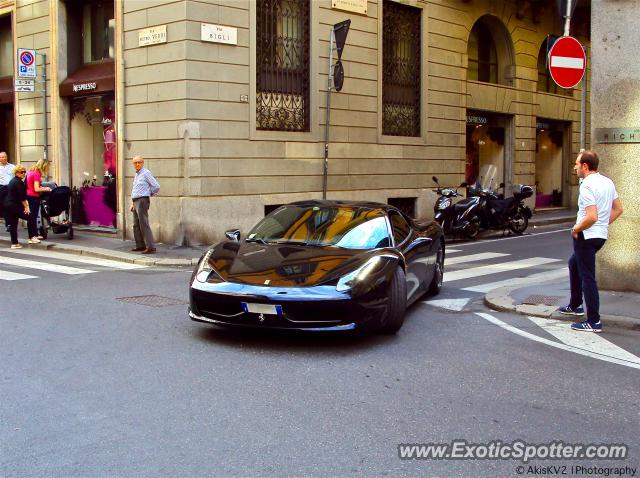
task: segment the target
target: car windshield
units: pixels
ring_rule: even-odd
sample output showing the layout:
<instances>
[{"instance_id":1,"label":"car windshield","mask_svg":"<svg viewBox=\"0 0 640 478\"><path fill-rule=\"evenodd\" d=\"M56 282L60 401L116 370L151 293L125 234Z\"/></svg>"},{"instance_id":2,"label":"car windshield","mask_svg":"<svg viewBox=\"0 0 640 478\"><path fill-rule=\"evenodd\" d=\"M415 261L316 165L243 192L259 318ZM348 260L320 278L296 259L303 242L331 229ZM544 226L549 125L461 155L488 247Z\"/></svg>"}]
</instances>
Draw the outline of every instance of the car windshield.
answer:
<instances>
[{"instance_id":1,"label":"car windshield","mask_svg":"<svg viewBox=\"0 0 640 478\"><path fill-rule=\"evenodd\" d=\"M354 249L366 249L390 246L390 241L387 225L383 211L375 209L354 207L332 206L309 206L287 205L279 208L267 216L254 227L247 236L247 241L253 242L304 244L314 246L330 246Z\"/></svg>"}]
</instances>

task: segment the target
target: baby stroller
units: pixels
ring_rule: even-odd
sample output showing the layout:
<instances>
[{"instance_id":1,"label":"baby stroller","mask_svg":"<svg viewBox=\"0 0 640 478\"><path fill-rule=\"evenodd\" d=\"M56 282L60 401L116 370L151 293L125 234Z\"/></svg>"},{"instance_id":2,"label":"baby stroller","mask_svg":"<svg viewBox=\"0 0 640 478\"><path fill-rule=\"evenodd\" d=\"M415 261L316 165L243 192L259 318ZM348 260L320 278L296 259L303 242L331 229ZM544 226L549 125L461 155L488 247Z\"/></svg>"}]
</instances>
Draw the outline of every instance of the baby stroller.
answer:
<instances>
[{"instance_id":1,"label":"baby stroller","mask_svg":"<svg viewBox=\"0 0 640 478\"><path fill-rule=\"evenodd\" d=\"M40 206L41 221L39 232L42 237L46 239L48 235L49 226L55 234L66 234L69 240L73 239L74 235L70 213L70 209L71 189L66 186L58 186L54 183L43 183L43 186L47 186L51 187L52 191L41 194L41 208Z\"/></svg>"}]
</instances>

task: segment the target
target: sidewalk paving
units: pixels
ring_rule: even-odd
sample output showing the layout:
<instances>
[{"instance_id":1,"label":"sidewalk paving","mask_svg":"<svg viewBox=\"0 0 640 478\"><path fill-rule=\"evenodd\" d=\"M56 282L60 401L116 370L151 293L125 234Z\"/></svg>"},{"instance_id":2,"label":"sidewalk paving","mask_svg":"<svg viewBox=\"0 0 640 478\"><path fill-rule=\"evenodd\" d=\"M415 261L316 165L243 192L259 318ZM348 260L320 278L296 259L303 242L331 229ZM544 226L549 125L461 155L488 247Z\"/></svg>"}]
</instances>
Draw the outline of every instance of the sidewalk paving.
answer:
<instances>
[{"instance_id":1,"label":"sidewalk paving","mask_svg":"<svg viewBox=\"0 0 640 478\"><path fill-rule=\"evenodd\" d=\"M26 231L20 228L18 238L24 248L51 250L73 254L90 256L150 266L191 266L195 265L206 247L188 247L164 244L160 243L156 244L156 254L144 255L130 251L135 247L135 242L130 240L123 240L115 236L111 237L103 234L98 234L87 231L74 230L74 240L68 240L64 234L57 235L49 231L48 239L43 241L39 244L27 244ZM0 247L10 246L9 234L4 230L4 225L0 222Z\"/></svg>"}]
</instances>

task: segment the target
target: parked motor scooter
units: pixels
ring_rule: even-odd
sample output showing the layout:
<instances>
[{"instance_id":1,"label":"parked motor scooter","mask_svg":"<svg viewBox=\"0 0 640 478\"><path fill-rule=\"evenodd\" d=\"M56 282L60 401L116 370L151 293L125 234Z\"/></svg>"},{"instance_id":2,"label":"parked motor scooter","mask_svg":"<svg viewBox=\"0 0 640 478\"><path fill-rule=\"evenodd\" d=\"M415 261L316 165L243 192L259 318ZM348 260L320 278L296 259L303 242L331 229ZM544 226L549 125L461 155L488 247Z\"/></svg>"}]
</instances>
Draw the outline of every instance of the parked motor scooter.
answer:
<instances>
[{"instance_id":1,"label":"parked motor scooter","mask_svg":"<svg viewBox=\"0 0 640 478\"><path fill-rule=\"evenodd\" d=\"M452 198L457 197L462 197L462 194L457 191L457 188L444 188L440 186L436 176L432 176L432 180L436 183L437 187L434 191L439 195L434 206L434 218L442 227L445 234L450 235L457 235L461 234L467 236L465 231L469 226L469 222L466 218L466 211L479 202L479 198L475 197L470 197L462 200L454 204ZM468 185L464 182L458 187L465 187Z\"/></svg>"},{"instance_id":2,"label":"parked motor scooter","mask_svg":"<svg viewBox=\"0 0 640 478\"><path fill-rule=\"evenodd\" d=\"M493 190L491 186L483 188L478 181L474 187L469 189L469 194L476 198L476 202L464 211L464 222L459 225L463 228L465 236L471 239L476 237L481 230L500 230L505 231L509 229L514 233L520 235L524 233L528 226L528 222L532 215L531 210L522 202L533 195L533 187L526 185L514 185L513 196L507 198ZM504 189L504 182L499 186Z\"/></svg>"}]
</instances>

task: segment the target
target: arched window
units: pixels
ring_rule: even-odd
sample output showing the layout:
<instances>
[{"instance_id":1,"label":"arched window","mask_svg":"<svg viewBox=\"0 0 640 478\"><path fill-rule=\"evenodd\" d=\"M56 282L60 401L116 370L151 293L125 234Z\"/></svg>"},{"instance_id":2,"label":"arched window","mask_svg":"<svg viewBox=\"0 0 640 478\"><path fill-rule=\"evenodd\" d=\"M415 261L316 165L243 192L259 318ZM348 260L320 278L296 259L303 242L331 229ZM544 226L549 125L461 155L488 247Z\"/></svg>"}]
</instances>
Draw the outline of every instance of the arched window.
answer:
<instances>
[{"instance_id":1,"label":"arched window","mask_svg":"<svg viewBox=\"0 0 640 478\"><path fill-rule=\"evenodd\" d=\"M488 25L482 21L478 21L474 26L471 32L468 43L468 62L467 79L477 81L492 83L498 83L498 56L496 46L492 35Z\"/></svg>"},{"instance_id":2,"label":"arched window","mask_svg":"<svg viewBox=\"0 0 640 478\"><path fill-rule=\"evenodd\" d=\"M538 58L538 74L537 91L556 94L567 95L572 95L572 89L566 89L558 87L551 77L547 65L547 57L548 47L547 45L548 39L545 39L540 48Z\"/></svg>"}]
</instances>

